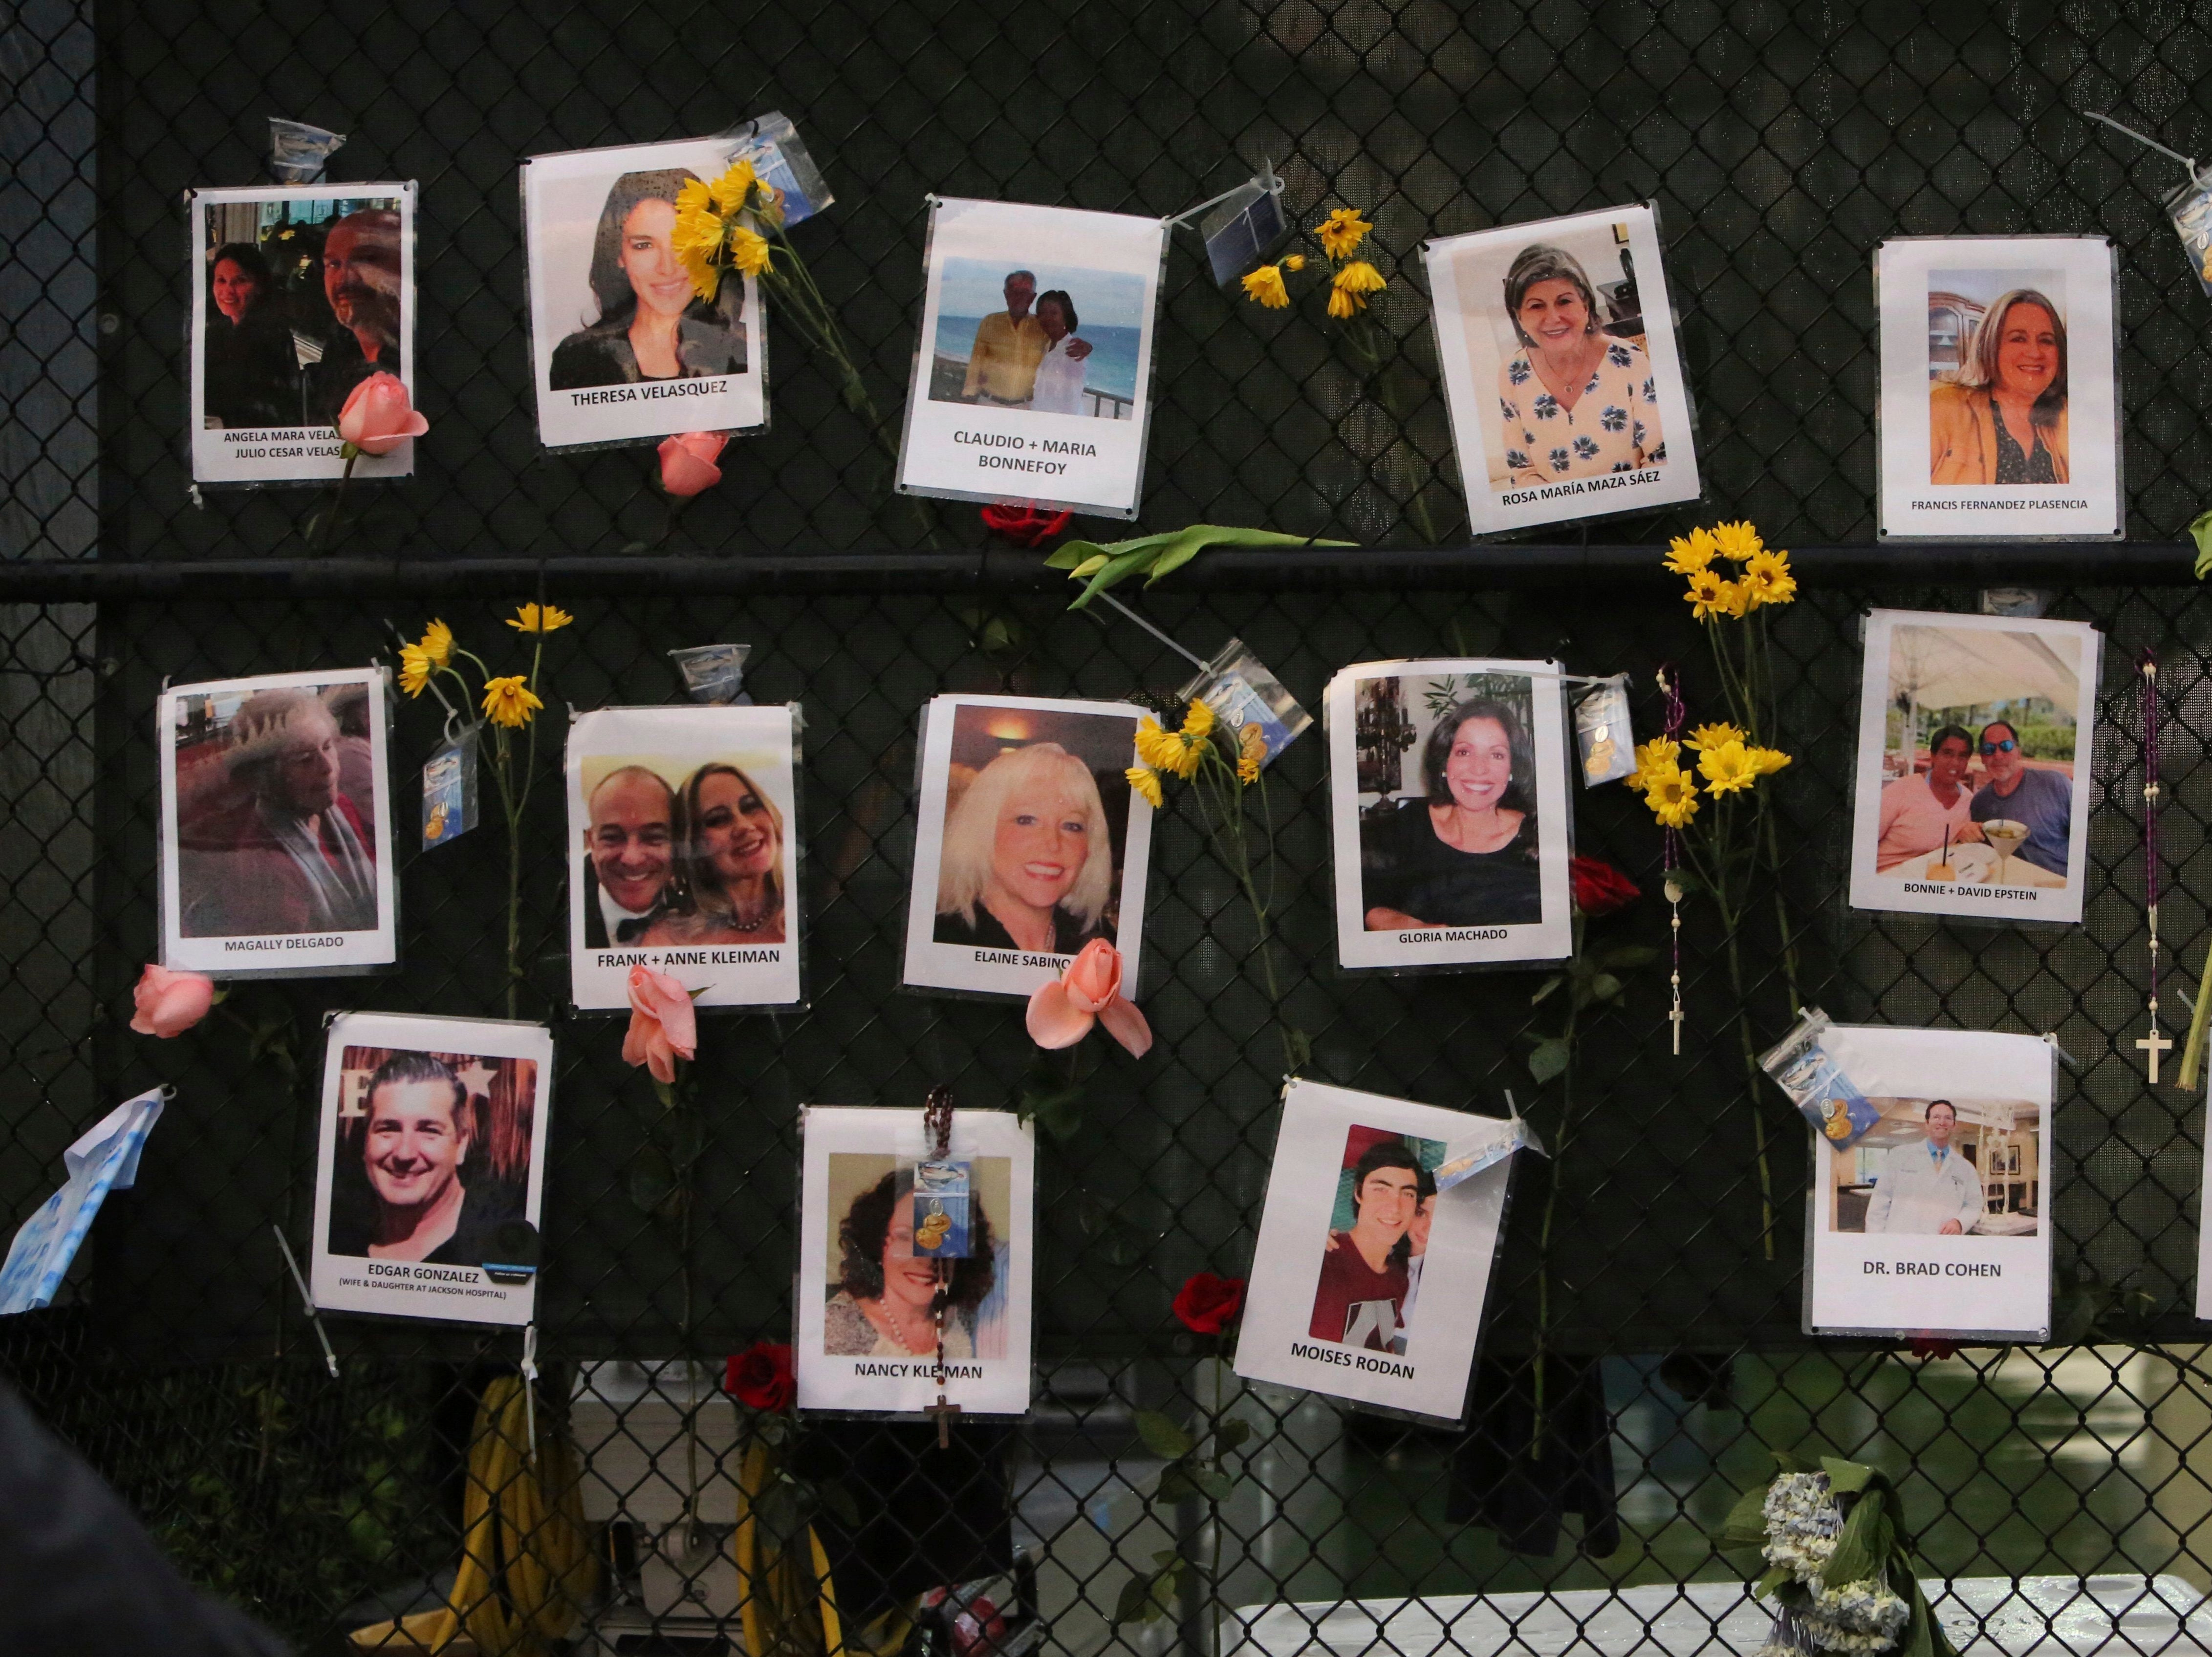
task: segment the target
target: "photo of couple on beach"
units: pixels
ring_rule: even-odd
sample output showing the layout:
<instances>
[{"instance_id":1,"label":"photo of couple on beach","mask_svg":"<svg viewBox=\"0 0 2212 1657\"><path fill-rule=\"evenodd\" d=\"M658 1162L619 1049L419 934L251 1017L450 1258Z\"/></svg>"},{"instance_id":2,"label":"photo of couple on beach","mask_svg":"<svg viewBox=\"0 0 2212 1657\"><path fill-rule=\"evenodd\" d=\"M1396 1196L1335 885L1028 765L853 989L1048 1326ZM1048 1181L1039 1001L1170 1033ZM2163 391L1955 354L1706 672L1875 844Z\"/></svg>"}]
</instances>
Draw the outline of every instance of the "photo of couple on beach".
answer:
<instances>
[{"instance_id":1,"label":"photo of couple on beach","mask_svg":"<svg viewBox=\"0 0 2212 1657\"><path fill-rule=\"evenodd\" d=\"M1115 420L1133 418L1148 295L1145 279L1133 275L1039 262L1033 267L1007 269L999 263L962 257L945 260L929 393L933 400Z\"/></svg>"}]
</instances>

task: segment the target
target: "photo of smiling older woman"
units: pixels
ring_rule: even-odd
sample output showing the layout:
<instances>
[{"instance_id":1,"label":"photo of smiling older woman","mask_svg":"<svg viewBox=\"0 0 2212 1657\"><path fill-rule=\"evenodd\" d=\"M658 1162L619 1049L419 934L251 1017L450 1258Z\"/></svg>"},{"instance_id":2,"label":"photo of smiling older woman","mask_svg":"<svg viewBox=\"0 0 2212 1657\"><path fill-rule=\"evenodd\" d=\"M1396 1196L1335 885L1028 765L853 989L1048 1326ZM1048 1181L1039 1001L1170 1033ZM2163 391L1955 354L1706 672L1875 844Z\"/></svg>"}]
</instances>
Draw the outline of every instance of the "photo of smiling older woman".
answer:
<instances>
[{"instance_id":1,"label":"photo of smiling older woman","mask_svg":"<svg viewBox=\"0 0 2212 1657\"><path fill-rule=\"evenodd\" d=\"M767 418L762 363L762 316L756 281L730 276L703 294L676 246L678 201L685 186L720 178L730 158L725 140L702 140L533 157L522 168L530 264L531 320L541 440L550 447L640 440L690 430L738 430L760 427Z\"/></svg>"},{"instance_id":2,"label":"photo of smiling older woman","mask_svg":"<svg viewBox=\"0 0 2212 1657\"><path fill-rule=\"evenodd\" d=\"M939 1147L921 1109L808 1106L801 1111L799 1275L793 1340L799 1408L893 1412L923 1411L943 1398L968 1413L1018 1414L1029 1407L1032 1345L1035 1142L1032 1131L1008 1111L953 1110L947 1143Z\"/></svg>"},{"instance_id":3,"label":"photo of smiling older woman","mask_svg":"<svg viewBox=\"0 0 2212 1657\"><path fill-rule=\"evenodd\" d=\"M1340 961L1346 967L1413 967L1558 958L1568 944L1566 754L1559 669L1553 664L1437 661L1367 665L1342 671L1328 690Z\"/></svg>"},{"instance_id":4,"label":"photo of smiling older woman","mask_svg":"<svg viewBox=\"0 0 2212 1657\"><path fill-rule=\"evenodd\" d=\"M924 709L915 873L909 901L904 981L910 986L1026 995L1064 970L1068 960L1095 938L1114 943L1123 956L1125 985L1136 983L1152 808L1127 783L1141 710L1127 704L953 695L935 699Z\"/></svg>"},{"instance_id":5,"label":"photo of smiling older woman","mask_svg":"<svg viewBox=\"0 0 2212 1657\"><path fill-rule=\"evenodd\" d=\"M1425 251L1435 292L1439 351L1473 524L1480 533L1696 499L1701 490L1653 210L1638 205L1432 241Z\"/></svg>"},{"instance_id":6,"label":"photo of smiling older woman","mask_svg":"<svg viewBox=\"0 0 2212 1657\"><path fill-rule=\"evenodd\" d=\"M1882 525L1884 534L2111 535L2119 524L2118 464L2114 396L2112 249L2102 237L1966 238L1893 240L1876 253L1876 285L1881 301Z\"/></svg>"},{"instance_id":7,"label":"photo of smiling older woman","mask_svg":"<svg viewBox=\"0 0 2212 1657\"><path fill-rule=\"evenodd\" d=\"M552 1071L550 1034L538 1024L349 1012L332 1019L325 1058L311 1280L317 1306L326 1308L523 1325L532 1316L546 1122L544 1090Z\"/></svg>"},{"instance_id":8,"label":"photo of smiling older woman","mask_svg":"<svg viewBox=\"0 0 2212 1657\"><path fill-rule=\"evenodd\" d=\"M603 710L578 718L571 727L568 765L572 843L571 911L572 980L579 1008L627 1008L629 970L641 965L678 977L704 1006L787 1005L799 999L798 921L792 900L794 865L791 811L795 803L795 725L790 707L696 706Z\"/></svg>"}]
</instances>

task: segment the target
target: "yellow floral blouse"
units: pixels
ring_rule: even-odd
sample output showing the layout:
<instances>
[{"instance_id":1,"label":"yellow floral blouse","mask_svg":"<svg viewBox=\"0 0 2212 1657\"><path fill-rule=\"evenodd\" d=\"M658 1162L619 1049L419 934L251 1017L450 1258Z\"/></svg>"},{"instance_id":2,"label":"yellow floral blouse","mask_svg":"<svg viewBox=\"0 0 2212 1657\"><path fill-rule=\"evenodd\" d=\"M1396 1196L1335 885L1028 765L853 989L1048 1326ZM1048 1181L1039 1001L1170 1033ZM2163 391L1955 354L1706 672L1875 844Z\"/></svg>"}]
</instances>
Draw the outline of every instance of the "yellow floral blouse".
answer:
<instances>
[{"instance_id":1,"label":"yellow floral blouse","mask_svg":"<svg viewBox=\"0 0 2212 1657\"><path fill-rule=\"evenodd\" d=\"M1506 464L1515 488L1639 469L1665 461L1665 447L1650 362L1643 349L1625 341L1611 340L1571 411L1562 407L1537 377L1524 348L1501 369L1500 394Z\"/></svg>"}]
</instances>

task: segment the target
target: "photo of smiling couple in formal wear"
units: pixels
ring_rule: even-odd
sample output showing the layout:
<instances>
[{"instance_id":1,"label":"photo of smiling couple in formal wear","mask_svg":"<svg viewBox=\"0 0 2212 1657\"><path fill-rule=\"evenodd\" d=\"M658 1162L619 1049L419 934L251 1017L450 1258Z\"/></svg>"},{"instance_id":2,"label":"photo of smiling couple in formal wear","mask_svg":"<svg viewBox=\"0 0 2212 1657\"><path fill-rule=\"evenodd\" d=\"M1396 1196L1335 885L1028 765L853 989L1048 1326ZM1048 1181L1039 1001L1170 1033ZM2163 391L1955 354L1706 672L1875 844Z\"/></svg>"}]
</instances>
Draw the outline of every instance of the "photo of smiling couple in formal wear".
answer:
<instances>
[{"instance_id":1,"label":"photo of smiling couple in formal wear","mask_svg":"<svg viewBox=\"0 0 2212 1657\"><path fill-rule=\"evenodd\" d=\"M572 974L578 1007L626 1008L628 971L637 964L667 973L697 992L700 1006L780 1005L799 998L798 912L795 889L795 724L790 707L728 707L606 709L580 717L571 728L568 762L572 865L571 913Z\"/></svg>"},{"instance_id":2,"label":"photo of smiling couple in formal wear","mask_svg":"<svg viewBox=\"0 0 2212 1657\"><path fill-rule=\"evenodd\" d=\"M1059 977L1072 958L1094 938L1113 943L1122 955L1124 992L1133 997L1138 980L1152 808L1127 783L1141 708L1127 704L957 695L934 699L924 708L915 873L908 902L904 981L909 986L1024 995Z\"/></svg>"},{"instance_id":3,"label":"photo of smiling couple in formal wear","mask_svg":"<svg viewBox=\"0 0 2212 1657\"><path fill-rule=\"evenodd\" d=\"M705 294L678 246L678 200L687 185L708 185L723 175L734 150L730 140L705 139L534 156L522 165L532 358L540 440L548 448L635 442L690 431L743 431L767 422L763 314L757 279L726 271Z\"/></svg>"}]
</instances>

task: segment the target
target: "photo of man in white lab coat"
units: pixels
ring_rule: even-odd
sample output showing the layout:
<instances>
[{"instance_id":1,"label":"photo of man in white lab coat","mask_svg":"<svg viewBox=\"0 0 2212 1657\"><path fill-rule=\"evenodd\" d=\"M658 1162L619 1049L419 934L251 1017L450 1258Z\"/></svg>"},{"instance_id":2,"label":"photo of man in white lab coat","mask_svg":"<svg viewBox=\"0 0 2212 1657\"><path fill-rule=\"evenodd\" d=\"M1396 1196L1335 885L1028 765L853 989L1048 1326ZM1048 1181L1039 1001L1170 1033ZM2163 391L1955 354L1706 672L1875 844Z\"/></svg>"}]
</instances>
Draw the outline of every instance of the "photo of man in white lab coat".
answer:
<instances>
[{"instance_id":1,"label":"photo of man in white lab coat","mask_svg":"<svg viewBox=\"0 0 2212 1657\"><path fill-rule=\"evenodd\" d=\"M1919 1144L1901 1145L1889 1153L1867 1207L1864 1229L1869 1234L1960 1235L1970 1230L1984 1211L1984 1196L1979 1172L1953 1144L1957 1127L1957 1111L1950 1101L1930 1101L1924 1112L1924 1137Z\"/></svg>"}]
</instances>

